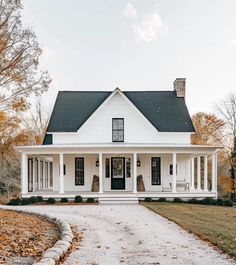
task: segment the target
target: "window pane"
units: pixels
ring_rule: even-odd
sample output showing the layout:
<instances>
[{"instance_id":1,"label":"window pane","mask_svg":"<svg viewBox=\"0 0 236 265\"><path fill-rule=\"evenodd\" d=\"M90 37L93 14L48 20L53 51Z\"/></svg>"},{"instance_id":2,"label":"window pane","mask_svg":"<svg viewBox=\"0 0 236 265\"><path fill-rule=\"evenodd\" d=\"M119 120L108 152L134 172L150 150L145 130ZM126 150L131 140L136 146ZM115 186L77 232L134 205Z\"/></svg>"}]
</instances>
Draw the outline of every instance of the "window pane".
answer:
<instances>
[{"instance_id":1,"label":"window pane","mask_svg":"<svg viewBox=\"0 0 236 265\"><path fill-rule=\"evenodd\" d=\"M40 188L43 189L43 161L40 161Z\"/></svg>"},{"instance_id":2,"label":"window pane","mask_svg":"<svg viewBox=\"0 0 236 265\"><path fill-rule=\"evenodd\" d=\"M105 163L105 167L106 171L105 174L106 178L109 178L110 176L110 159L108 158L106 158Z\"/></svg>"},{"instance_id":3,"label":"window pane","mask_svg":"<svg viewBox=\"0 0 236 265\"><path fill-rule=\"evenodd\" d=\"M129 178L131 177L131 167L130 169L131 165L131 160L132 159L128 158L126 160L126 177Z\"/></svg>"},{"instance_id":4,"label":"window pane","mask_svg":"<svg viewBox=\"0 0 236 265\"><path fill-rule=\"evenodd\" d=\"M35 165L35 170L36 174L35 181L35 190L38 190L39 188L39 182L38 167L38 162L39 164L38 159L36 159L35 162L36 162Z\"/></svg>"},{"instance_id":5,"label":"window pane","mask_svg":"<svg viewBox=\"0 0 236 265\"><path fill-rule=\"evenodd\" d=\"M160 185L161 183L161 179L160 164L160 157L152 157L152 164L151 162L152 166L152 185Z\"/></svg>"},{"instance_id":6,"label":"window pane","mask_svg":"<svg viewBox=\"0 0 236 265\"><path fill-rule=\"evenodd\" d=\"M50 187L54 186L53 185L53 164L54 163L50 162L49 175L50 173Z\"/></svg>"},{"instance_id":7,"label":"window pane","mask_svg":"<svg viewBox=\"0 0 236 265\"><path fill-rule=\"evenodd\" d=\"M124 140L124 120L123 118L117 119L119 118L113 118L112 121L112 130L113 128L112 134L112 138L113 142L123 142Z\"/></svg>"},{"instance_id":8,"label":"window pane","mask_svg":"<svg viewBox=\"0 0 236 265\"><path fill-rule=\"evenodd\" d=\"M48 188L48 162L45 162L45 188Z\"/></svg>"},{"instance_id":9,"label":"window pane","mask_svg":"<svg viewBox=\"0 0 236 265\"><path fill-rule=\"evenodd\" d=\"M75 185L84 185L84 158L75 158Z\"/></svg>"}]
</instances>

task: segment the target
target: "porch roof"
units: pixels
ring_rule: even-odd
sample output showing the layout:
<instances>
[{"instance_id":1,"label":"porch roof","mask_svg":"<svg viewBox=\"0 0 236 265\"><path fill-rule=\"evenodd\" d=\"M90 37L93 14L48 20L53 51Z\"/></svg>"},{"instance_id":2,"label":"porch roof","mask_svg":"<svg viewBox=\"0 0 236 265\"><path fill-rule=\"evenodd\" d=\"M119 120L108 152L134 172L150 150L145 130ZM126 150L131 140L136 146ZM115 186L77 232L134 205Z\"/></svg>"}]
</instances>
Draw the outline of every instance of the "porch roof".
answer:
<instances>
[{"instance_id":1,"label":"porch roof","mask_svg":"<svg viewBox=\"0 0 236 265\"><path fill-rule=\"evenodd\" d=\"M176 152L185 153L210 153L219 151L223 147L219 146L198 145L184 144L167 144L145 143L115 143L117 144L111 143L84 143L82 144L62 144L46 145L24 146L19 146L15 147L19 152L26 153L50 154L61 153L61 152L66 153L74 153L72 152L79 153L101 153L99 152L108 153L116 153L120 152L127 153L153 153L151 152L166 153Z\"/></svg>"}]
</instances>

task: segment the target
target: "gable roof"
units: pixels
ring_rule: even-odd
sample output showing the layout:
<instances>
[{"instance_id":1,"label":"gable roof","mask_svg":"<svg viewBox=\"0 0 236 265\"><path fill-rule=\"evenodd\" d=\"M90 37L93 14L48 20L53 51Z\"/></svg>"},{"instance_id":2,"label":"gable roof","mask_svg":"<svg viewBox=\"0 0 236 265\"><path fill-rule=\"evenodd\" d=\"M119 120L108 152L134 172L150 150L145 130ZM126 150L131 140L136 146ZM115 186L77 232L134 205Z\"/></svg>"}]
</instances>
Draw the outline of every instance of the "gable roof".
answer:
<instances>
[{"instance_id":1,"label":"gable roof","mask_svg":"<svg viewBox=\"0 0 236 265\"><path fill-rule=\"evenodd\" d=\"M150 122L159 132L194 132L194 128L188 111L185 102L185 98L178 98L175 91L132 91L128 92L122 92L135 106ZM97 91L62 91L58 93L56 101L50 120L47 130L47 132L76 132L95 111L113 92Z\"/></svg>"}]
</instances>

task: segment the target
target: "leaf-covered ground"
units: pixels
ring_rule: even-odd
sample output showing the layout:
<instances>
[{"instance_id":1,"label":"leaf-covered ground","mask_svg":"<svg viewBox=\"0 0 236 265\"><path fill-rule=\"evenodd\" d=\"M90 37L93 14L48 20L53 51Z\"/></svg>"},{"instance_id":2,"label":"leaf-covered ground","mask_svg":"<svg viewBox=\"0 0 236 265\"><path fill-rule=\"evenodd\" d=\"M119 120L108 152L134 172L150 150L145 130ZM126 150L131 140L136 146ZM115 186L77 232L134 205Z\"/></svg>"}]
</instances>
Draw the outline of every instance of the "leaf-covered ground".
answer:
<instances>
[{"instance_id":1,"label":"leaf-covered ground","mask_svg":"<svg viewBox=\"0 0 236 265\"><path fill-rule=\"evenodd\" d=\"M0 209L0 264L4 264L9 263L10 260L15 261L11 264L28 264L32 263L32 259L37 260L41 257L43 251L50 247L54 245L57 240L59 236L59 232L57 226L53 223L49 222L42 218L27 214L10 211L4 209ZM28 256L32 257L31 261L21 257L26 257Z\"/></svg>"}]
</instances>

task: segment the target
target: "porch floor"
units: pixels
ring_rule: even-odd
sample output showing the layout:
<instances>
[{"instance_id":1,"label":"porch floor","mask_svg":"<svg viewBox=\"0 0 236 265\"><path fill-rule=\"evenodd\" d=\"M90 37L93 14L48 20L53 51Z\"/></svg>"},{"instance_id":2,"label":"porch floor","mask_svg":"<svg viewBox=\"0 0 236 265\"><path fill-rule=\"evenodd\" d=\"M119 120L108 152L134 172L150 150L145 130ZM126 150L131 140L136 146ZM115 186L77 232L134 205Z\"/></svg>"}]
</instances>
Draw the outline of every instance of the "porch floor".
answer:
<instances>
[{"instance_id":1,"label":"porch floor","mask_svg":"<svg viewBox=\"0 0 236 265\"><path fill-rule=\"evenodd\" d=\"M218 194L215 192L210 191L206 192L202 191L176 191L178 192L162 191L156 192L150 191L140 192L134 193L130 191L104 191L103 193L87 191L66 191L63 193L59 193L58 191L46 190L42 190L40 191L29 192L27 193L22 195L23 198L28 198L32 196L41 196L45 199L49 198L51 197L61 199L59 198L64 198L73 199L76 195L80 195L84 198L98 198L96 199L103 198L126 197L136 197L140 199L143 199L147 197L156 198L173 198L177 197L184 198L202 198L211 197L215 198Z\"/></svg>"}]
</instances>

